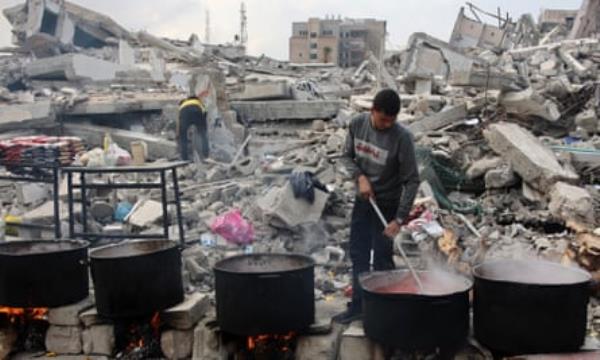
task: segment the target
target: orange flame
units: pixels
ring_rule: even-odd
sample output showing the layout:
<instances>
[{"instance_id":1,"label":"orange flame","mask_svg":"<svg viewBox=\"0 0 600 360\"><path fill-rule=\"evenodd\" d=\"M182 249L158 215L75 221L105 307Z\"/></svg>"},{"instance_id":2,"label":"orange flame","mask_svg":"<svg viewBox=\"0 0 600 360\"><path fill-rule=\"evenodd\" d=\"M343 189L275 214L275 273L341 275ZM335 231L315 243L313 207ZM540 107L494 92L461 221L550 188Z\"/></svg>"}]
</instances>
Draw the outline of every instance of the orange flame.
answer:
<instances>
[{"instance_id":1,"label":"orange flame","mask_svg":"<svg viewBox=\"0 0 600 360\"><path fill-rule=\"evenodd\" d=\"M274 334L264 334L253 336L247 337L247 349L253 351L259 346L265 344L269 344L273 342L282 344L280 351L289 351L289 342L297 336L294 332L290 332L290 333L282 335Z\"/></svg>"},{"instance_id":2,"label":"orange flame","mask_svg":"<svg viewBox=\"0 0 600 360\"><path fill-rule=\"evenodd\" d=\"M4 307L0 307L0 314L6 315L11 323L15 323L19 319L47 320L48 308L20 308Z\"/></svg>"},{"instance_id":3,"label":"orange flame","mask_svg":"<svg viewBox=\"0 0 600 360\"><path fill-rule=\"evenodd\" d=\"M160 313L158 312L156 312L153 316L150 322L152 328L154 329L155 333L158 333L161 323L160 317Z\"/></svg>"},{"instance_id":4,"label":"orange flame","mask_svg":"<svg viewBox=\"0 0 600 360\"><path fill-rule=\"evenodd\" d=\"M129 352L139 349L143 348L145 345L145 340L143 336L140 332L140 324L134 324L128 329L130 334L134 337L140 337L131 341L127 346L126 351ZM161 322L160 317L160 312L155 312L150 321L150 325L153 330L155 336L160 336L160 326Z\"/></svg>"}]
</instances>

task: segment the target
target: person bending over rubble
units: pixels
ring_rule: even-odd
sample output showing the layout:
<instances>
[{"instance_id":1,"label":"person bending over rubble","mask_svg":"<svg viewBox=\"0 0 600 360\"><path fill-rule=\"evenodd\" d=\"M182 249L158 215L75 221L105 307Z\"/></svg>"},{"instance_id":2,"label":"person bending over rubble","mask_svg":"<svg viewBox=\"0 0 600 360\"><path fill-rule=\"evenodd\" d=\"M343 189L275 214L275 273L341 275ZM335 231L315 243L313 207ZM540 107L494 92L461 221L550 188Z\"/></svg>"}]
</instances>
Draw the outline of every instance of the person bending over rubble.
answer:
<instances>
[{"instance_id":1,"label":"person bending over rubble","mask_svg":"<svg viewBox=\"0 0 600 360\"><path fill-rule=\"evenodd\" d=\"M196 150L202 160L208 158L209 154L208 131L206 111L205 106L198 96L190 96L179 103L179 114L176 131L181 158L183 160L190 160L189 143L189 135L191 127L195 127L194 136L192 143L195 147L192 152Z\"/></svg>"},{"instance_id":2,"label":"person bending over rubble","mask_svg":"<svg viewBox=\"0 0 600 360\"><path fill-rule=\"evenodd\" d=\"M357 195L352 213L350 239L350 255L352 263L353 283L353 294L347 310L335 316L333 320L342 323L349 323L360 318L362 311L362 292L358 279L359 274L370 271L370 253L374 252L373 266L376 271L391 270L395 268L393 260L393 239L400 231L401 225L408 216L413 204L420 183L412 134L396 121L401 105L399 96L394 90L386 89L376 94L370 113L363 113L353 118L350 124L342 160L343 164L357 182ZM368 199L373 198L380 208L389 224L385 230Z\"/></svg>"}]
</instances>

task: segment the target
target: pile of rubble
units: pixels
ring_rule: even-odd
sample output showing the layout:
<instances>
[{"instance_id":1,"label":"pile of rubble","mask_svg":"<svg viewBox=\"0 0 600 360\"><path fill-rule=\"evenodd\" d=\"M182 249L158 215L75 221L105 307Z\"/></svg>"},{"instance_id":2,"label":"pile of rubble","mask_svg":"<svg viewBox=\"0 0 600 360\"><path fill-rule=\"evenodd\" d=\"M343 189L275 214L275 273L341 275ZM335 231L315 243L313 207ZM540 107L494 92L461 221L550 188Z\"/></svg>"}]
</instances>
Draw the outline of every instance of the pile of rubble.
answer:
<instances>
[{"instance_id":1,"label":"pile of rubble","mask_svg":"<svg viewBox=\"0 0 600 360\"><path fill-rule=\"evenodd\" d=\"M483 36L490 25L467 18L461 9L450 43L422 33L412 35L405 50L387 55L382 63L372 55L357 69L343 69L330 65L307 66L248 56L238 44L217 47L200 43L195 35L186 42L159 38L145 32L131 33L106 17L68 2L29 2L3 11L13 26L16 47L2 50L10 55L0 56L0 139L42 133L78 136L90 147L101 145L106 132L124 149L134 142L145 141L148 151L146 161L162 161L176 157L175 128L178 101L190 93L207 93L212 159L191 164L180 173L186 248L183 253L186 291L212 292L213 284L212 268L219 259L243 252L300 252L314 256L318 299L326 303L343 296L350 282L348 250L350 213L355 195L355 184L341 165L346 128L353 114L370 109L373 93L382 86L399 91L403 106L398 120L415 134L422 181L419 196L403 235L412 260L424 267L429 260L445 262L465 273L485 258L537 257L582 266L600 280L600 90L599 86L600 41L580 25L536 23L526 16L515 22L502 18L499 39ZM160 232L163 219L160 209L160 193L152 190L120 190L112 195L93 193L89 227L97 232ZM32 191L11 183L2 183L1 199L10 214L32 224L52 221L49 191ZM245 222L253 227L253 242L241 244L214 230L215 219L237 209ZM291 173L312 172L328 191L315 190L313 202L296 197L289 179ZM477 35L460 32L471 21L482 31ZM142 177L102 179L117 182L122 180L155 181ZM28 21L55 15L56 23ZM126 203L129 216L112 216ZM171 226L169 234L176 239L177 226ZM63 202L66 195L65 185L60 189ZM176 208L169 206L170 219Z\"/></svg>"}]
</instances>

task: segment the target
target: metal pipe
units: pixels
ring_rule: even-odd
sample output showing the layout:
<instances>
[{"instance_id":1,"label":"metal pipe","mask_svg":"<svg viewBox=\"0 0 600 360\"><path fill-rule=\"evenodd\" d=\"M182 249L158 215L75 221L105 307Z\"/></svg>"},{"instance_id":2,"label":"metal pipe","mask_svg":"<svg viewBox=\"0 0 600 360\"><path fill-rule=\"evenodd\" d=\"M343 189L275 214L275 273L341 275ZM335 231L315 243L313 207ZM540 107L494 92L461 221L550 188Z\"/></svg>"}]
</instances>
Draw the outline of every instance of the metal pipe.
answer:
<instances>
[{"instance_id":1,"label":"metal pipe","mask_svg":"<svg viewBox=\"0 0 600 360\"><path fill-rule=\"evenodd\" d=\"M397 247L409 269L418 286L421 293L425 292L424 291L422 283L417 273L413 267L410 263L407 256L402 247L399 241L395 241ZM385 228L389 225L378 206L373 198L368 198L374 210L380 219Z\"/></svg>"}]
</instances>

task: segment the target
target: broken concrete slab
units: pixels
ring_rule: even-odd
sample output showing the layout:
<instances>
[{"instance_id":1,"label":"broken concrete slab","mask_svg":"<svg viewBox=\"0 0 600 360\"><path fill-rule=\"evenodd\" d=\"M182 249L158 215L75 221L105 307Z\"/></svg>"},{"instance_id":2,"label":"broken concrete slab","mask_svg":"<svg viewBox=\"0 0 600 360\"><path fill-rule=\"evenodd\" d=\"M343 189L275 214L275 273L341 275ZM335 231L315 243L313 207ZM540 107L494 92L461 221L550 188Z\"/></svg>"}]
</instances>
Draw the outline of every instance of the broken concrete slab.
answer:
<instances>
[{"instance_id":1,"label":"broken concrete slab","mask_svg":"<svg viewBox=\"0 0 600 360\"><path fill-rule=\"evenodd\" d=\"M486 189L500 189L510 187L517 184L519 180L510 165L501 165L500 167L489 170L485 175L484 178Z\"/></svg>"},{"instance_id":2,"label":"broken concrete slab","mask_svg":"<svg viewBox=\"0 0 600 360\"><path fill-rule=\"evenodd\" d=\"M483 67L481 68L464 69L453 71L449 76L448 81L450 85L460 87L475 87L486 88L490 90L516 91L524 89L526 86L526 81L517 74L492 68Z\"/></svg>"},{"instance_id":3,"label":"broken concrete slab","mask_svg":"<svg viewBox=\"0 0 600 360\"><path fill-rule=\"evenodd\" d=\"M238 114L243 119L247 121L257 121L280 120L286 119L289 120L302 120L325 119L330 119L335 117L340 109L345 105L345 102L340 100L317 100L305 101L283 100L278 100L274 101L235 101L231 102L231 106Z\"/></svg>"},{"instance_id":4,"label":"broken concrete slab","mask_svg":"<svg viewBox=\"0 0 600 360\"><path fill-rule=\"evenodd\" d=\"M169 105L176 104L181 98L181 94L177 93L166 93L132 92L122 96L115 94L89 94L87 101L78 103L71 107L64 110L63 114L68 115L70 121L77 120L71 116L101 115L102 114L117 114L137 112L145 112L149 111L156 112L160 112L165 107Z\"/></svg>"},{"instance_id":5,"label":"broken concrete slab","mask_svg":"<svg viewBox=\"0 0 600 360\"><path fill-rule=\"evenodd\" d=\"M525 129L516 124L500 122L492 125L483 133L490 147L506 161L511 164L515 172L521 176L524 180L536 188L542 191L548 191L553 184L559 181L571 182L578 180L578 175L572 171L561 166L553 152L539 141L535 136Z\"/></svg>"},{"instance_id":6,"label":"broken concrete slab","mask_svg":"<svg viewBox=\"0 0 600 360\"><path fill-rule=\"evenodd\" d=\"M61 354L80 354L82 351L82 328L78 326L65 326L51 325L47 331L45 341L46 351Z\"/></svg>"},{"instance_id":7,"label":"broken concrete slab","mask_svg":"<svg viewBox=\"0 0 600 360\"><path fill-rule=\"evenodd\" d=\"M165 158L171 159L177 157L177 144L171 141L144 133L99 126L83 124L75 124L71 123L64 125L64 131L66 135L80 137L86 139L86 143L90 146L101 146L106 133L110 133L114 142L124 149L128 148L132 141L144 141L147 145L148 157L152 159Z\"/></svg>"},{"instance_id":8,"label":"broken concrete slab","mask_svg":"<svg viewBox=\"0 0 600 360\"><path fill-rule=\"evenodd\" d=\"M415 33L408 39L409 46L406 60L402 64L403 70L409 78L421 79L426 78L431 78L437 75L447 78L451 71L464 70L469 70L476 61L475 59L464 55L451 47L448 43L423 33Z\"/></svg>"},{"instance_id":9,"label":"broken concrete slab","mask_svg":"<svg viewBox=\"0 0 600 360\"><path fill-rule=\"evenodd\" d=\"M186 62L192 64L201 63L204 58L202 52L199 51L191 47L184 48L176 46L165 40L152 35L145 31L141 31L137 33L138 39L143 42L160 49L163 50L172 57Z\"/></svg>"},{"instance_id":10,"label":"broken concrete slab","mask_svg":"<svg viewBox=\"0 0 600 360\"><path fill-rule=\"evenodd\" d=\"M541 75L550 77L558 75L557 63L555 59L550 59L540 64L540 73Z\"/></svg>"},{"instance_id":11,"label":"broken concrete slab","mask_svg":"<svg viewBox=\"0 0 600 360\"><path fill-rule=\"evenodd\" d=\"M569 52L563 48L559 48L557 51L561 59L574 71L577 76L582 77L586 77L591 74L590 70L583 65Z\"/></svg>"},{"instance_id":12,"label":"broken concrete slab","mask_svg":"<svg viewBox=\"0 0 600 360\"><path fill-rule=\"evenodd\" d=\"M51 101L49 99L27 104L22 104L0 105L0 130L4 131L9 130L29 127L33 125L50 126L54 126L54 113Z\"/></svg>"},{"instance_id":13,"label":"broken concrete slab","mask_svg":"<svg viewBox=\"0 0 600 360\"><path fill-rule=\"evenodd\" d=\"M433 83L432 79L419 79L415 81L415 89L414 93L417 95L430 95L432 91Z\"/></svg>"},{"instance_id":14,"label":"broken concrete slab","mask_svg":"<svg viewBox=\"0 0 600 360\"><path fill-rule=\"evenodd\" d=\"M231 100L247 101L264 100L283 100L292 98L292 92L290 86L287 81L264 81L266 82L247 83L245 84L243 93L235 93L230 96Z\"/></svg>"},{"instance_id":15,"label":"broken concrete slab","mask_svg":"<svg viewBox=\"0 0 600 360\"><path fill-rule=\"evenodd\" d=\"M106 325L95 325L84 330L82 334L82 345L83 353L87 355L95 354L96 355L101 355L112 356L116 342L114 332L114 325L104 324Z\"/></svg>"},{"instance_id":16,"label":"broken concrete slab","mask_svg":"<svg viewBox=\"0 0 600 360\"><path fill-rule=\"evenodd\" d=\"M302 224L315 223L319 221L329 197L329 194L315 188L315 199L313 204L302 198L295 198L291 184L288 182L281 188L273 188L263 197L257 200L257 205L261 210L265 216L273 220L281 222L286 226L295 227Z\"/></svg>"},{"instance_id":17,"label":"broken concrete slab","mask_svg":"<svg viewBox=\"0 0 600 360\"><path fill-rule=\"evenodd\" d=\"M501 157L485 157L474 162L470 165L466 172L467 178L472 180L485 175L489 171L500 166L503 161Z\"/></svg>"},{"instance_id":18,"label":"broken concrete slab","mask_svg":"<svg viewBox=\"0 0 600 360\"><path fill-rule=\"evenodd\" d=\"M194 330L194 335L192 357L193 360L217 360L222 359L223 354L220 350L221 344L220 335L215 327L210 327L209 323L213 320L205 319L198 324Z\"/></svg>"},{"instance_id":19,"label":"broken concrete slab","mask_svg":"<svg viewBox=\"0 0 600 360\"><path fill-rule=\"evenodd\" d=\"M97 311L97 307L93 307L80 313L79 317L80 321L84 326L88 328L93 325L106 324L110 324L111 320L104 318L100 317Z\"/></svg>"},{"instance_id":20,"label":"broken concrete slab","mask_svg":"<svg viewBox=\"0 0 600 360\"><path fill-rule=\"evenodd\" d=\"M39 206L45 201L49 199L51 194L52 189L51 185L47 184L35 183L17 183L16 188L17 198L19 202L25 205Z\"/></svg>"},{"instance_id":21,"label":"broken concrete slab","mask_svg":"<svg viewBox=\"0 0 600 360\"><path fill-rule=\"evenodd\" d=\"M512 46L510 33L511 29L502 29L495 25L487 24L479 19L471 19L465 15L465 8L461 7L457 18L455 22L452 34L450 40L450 45L456 48L462 49L475 48L484 48L490 50L506 50ZM472 7L471 10L476 14Z\"/></svg>"},{"instance_id":22,"label":"broken concrete slab","mask_svg":"<svg viewBox=\"0 0 600 360\"><path fill-rule=\"evenodd\" d=\"M466 104L460 104L458 105L452 106L432 115L416 121L412 123L408 126L409 130L415 134L423 132L438 130L442 128L465 120L467 116L467 108Z\"/></svg>"},{"instance_id":23,"label":"broken concrete slab","mask_svg":"<svg viewBox=\"0 0 600 360\"><path fill-rule=\"evenodd\" d=\"M381 360L385 359L384 351L380 346L374 343L366 337L361 322L355 322L342 334L339 352L339 360Z\"/></svg>"},{"instance_id":24,"label":"broken concrete slab","mask_svg":"<svg viewBox=\"0 0 600 360\"><path fill-rule=\"evenodd\" d=\"M77 303L61 307L49 309L48 314L48 322L52 325L72 326L76 326L80 324L79 314L86 310L90 308L94 305L94 301L93 297L87 297L87 298Z\"/></svg>"},{"instance_id":25,"label":"broken concrete slab","mask_svg":"<svg viewBox=\"0 0 600 360\"><path fill-rule=\"evenodd\" d=\"M174 307L168 309L161 313L161 319L163 323L173 328L181 330L187 330L193 328L206 313L208 311L210 304L210 300L208 294L197 292L195 292L190 295L187 295L184 301L180 304ZM185 259L188 260L195 260L193 259Z\"/></svg>"},{"instance_id":26,"label":"broken concrete slab","mask_svg":"<svg viewBox=\"0 0 600 360\"><path fill-rule=\"evenodd\" d=\"M136 206L129 216L127 221L132 225L143 228L148 227L158 221L163 216L163 212L162 203L160 202L148 199L143 201L140 205Z\"/></svg>"},{"instance_id":27,"label":"broken concrete slab","mask_svg":"<svg viewBox=\"0 0 600 360\"><path fill-rule=\"evenodd\" d=\"M41 205L24 213L21 217L24 222L37 224L44 225L52 225L54 220L54 205L52 201L48 201ZM59 215L61 219L68 218L68 210L66 204L61 204L59 207ZM74 210L75 214L79 214L81 210L81 206L78 204L76 204Z\"/></svg>"},{"instance_id":28,"label":"broken concrete slab","mask_svg":"<svg viewBox=\"0 0 600 360\"><path fill-rule=\"evenodd\" d=\"M519 116L537 116L549 121L554 122L560 119L561 115L557 104L550 100L536 93L530 88L527 89L519 92L509 92L500 97L500 103L508 114L513 114Z\"/></svg>"},{"instance_id":29,"label":"broken concrete slab","mask_svg":"<svg viewBox=\"0 0 600 360\"><path fill-rule=\"evenodd\" d=\"M43 44L35 44L35 39L44 39L44 42L52 45L52 49L46 49L51 55L55 54L59 45L70 48L74 46L84 48L94 47L98 48L107 45L111 39L130 39L131 37L127 30L120 26L109 17L66 1L38 1L29 3L25 6L17 6L4 10L5 15L13 27L14 43L28 48L36 54L40 52L38 47L49 48Z\"/></svg>"},{"instance_id":30,"label":"broken concrete slab","mask_svg":"<svg viewBox=\"0 0 600 360\"><path fill-rule=\"evenodd\" d=\"M161 349L166 358L170 360L188 359L192 354L194 342L194 330L167 330L162 332L161 337Z\"/></svg>"},{"instance_id":31,"label":"broken concrete slab","mask_svg":"<svg viewBox=\"0 0 600 360\"><path fill-rule=\"evenodd\" d=\"M531 202L536 203L542 205L546 204L546 198L544 194L531 186L531 185L524 181L523 181L521 185L522 185L522 193L523 197Z\"/></svg>"},{"instance_id":32,"label":"broken concrete slab","mask_svg":"<svg viewBox=\"0 0 600 360\"><path fill-rule=\"evenodd\" d=\"M590 134L595 134L600 128L600 123L597 116L595 109L587 109L579 113L575 118L575 124L583 129Z\"/></svg>"},{"instance_id":33,"label":"broken concrete slab","mask_svg":"<svg viewBox=\"0 0 600 360\"><path fill-rule=\"evenodd\" d=\"M25 72L30 78L40 80L61 80L76 81L81 80L104 81L109 81L115 79L117 72L126 69L118 64L81 54L65 54L57 56L39 59L33 61L25 65Z\"/></svg>"},{"instance_id":34,"label":"broken concrete slab","mask_svg":"<svg viewBox=\"0 0 600 360\"><path fill-rule=\"evenodd\" d=\"M555 216L566 221L582 221L589 224L594 224L596 218L594 208L594 202L592 197L589 192L585 189L562 182L558 182L551 188L550 195L550 202L548 206L551 213Z\"/></svg>"},{"instance_id":35,"label":"broken concrete slab","mask_svg":"<svg viewBox=\"0 0 600 360\"><path fill-rule=\"evenodd\" d=\"M349 99L353 93L352 89L348 84L342 83L326 83L318 85L318 91L321 96L325 99L338 99L340 98L345 99Z\"/></svg>"},{"instance_id":36,"label":"broken concrete slab","mask_svg":"<svg viewBox=\"0 0 600 360\"><path fill-rule=\"evenodd\" d=\"M135 50L131 47L127 41L120 39L119 42L119 64L125 68L132 68L135 64Z\"/></svg>"}]
</instances>

